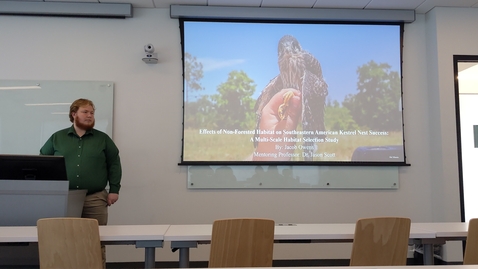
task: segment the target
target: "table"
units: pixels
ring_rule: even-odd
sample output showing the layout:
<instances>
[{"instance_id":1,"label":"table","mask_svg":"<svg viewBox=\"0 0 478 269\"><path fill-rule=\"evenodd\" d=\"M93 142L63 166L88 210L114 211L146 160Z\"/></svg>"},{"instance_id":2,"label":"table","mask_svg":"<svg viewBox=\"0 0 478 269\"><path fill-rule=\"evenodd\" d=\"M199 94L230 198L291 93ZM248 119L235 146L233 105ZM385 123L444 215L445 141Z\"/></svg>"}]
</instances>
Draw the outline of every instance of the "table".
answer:
<instances>
[{"instance_id":1,"label":"table","mask_svg":"<svg viewBox=\"0 0 478 269\"><path fill-rule=\"evenodd\" d=\"M307 243L352 242L355 230L355 223L345 223L333 224L276 224L274 240L277 243ZM179 249L179 268L185 268L189 267L189 252L190 248L195 248L199 244L209 244L211 239L212 229L212 224L202 224L198 225L171 225L164 236L164 241L170 241L173 251ZM431 248L432 244L436 243L436 232L430 229L416 226L411 226L410 239L413 243L419 243L427 246L427 254L429 246ZM433 264L433 254L432 252L431 263L427 264ZM426 261L429 262L428 255ZM425 252L424 254L424 262L425 260Z\"/></svg>"},{"instance_id":2,"label":"table","mask_svg":"<svg viewBox=\"0 0 478 269\"><path fill-rule=\"evenodd\" d=\"M139 248L145 248L145 268L155 268L155 247L163 247L163 241L170 241L172 250L179 249L179 268L189 268L189 248L195 248L199 244L209 244L211 239L212 224L200 224L198 225L114 225L100 226L100 239L104 245L123 245L132 244ZM276 243L306 243L353 242L355 223L327 223L322 224L276 224L274 239ZM442 244L450 240L466 240L468 228L468 223L456 222L445 222L441 223L411 223L410 242L424 245L424 265L433 265L433 244ZM36 226L0 226L0 243L30 243L38 241ZM461 266L460 269L468 269Z\"/></svg>"},{"instance_id":3,"label":"table","mask_svg":"<svg viewBox=\"0 0 478 269\"><path fill-rule=\"evenodd\" d=\"M134 245L138 248L145 248L145 268L155 268L155 247L163 247L164 236L170 225L108 225L99 227L100 237L101 242L106 245ZM0 243L33 243L38 242L37 231L36 226L0 226Z\"/></svg>"},{"instance_id":4,"label":"table","mask_svg":"<svg viewBox=\"0 0 478 269\"><path fill-rule=\"evenodd\" d=\"M468 232L468 222L438 222L436 223L412 223L412 227L423 229L432 230L436 233L436 238L447 241L458 240L466 240Z\"/></svg>"},{"instance_id":5,"label":"table","mask_svg":"<svg viewBox=\"0 0 478 269\"><path fill-rule=\"evenodd\" d=\"M366 266L356 267L362 269L435 269L438 267L431 265L420 265L418 266ZM440 265L439 268L442 269L478 269L478 265ZM350 269L350 266L320 266L318 267L314 266L306 267L308 269ZM287 267L287 269L304 269L305 267ZM257 267L243 267L240 269L257 269ZM275 269L278 267L263 267L260 269ZM226 268L221 269L238 269L236 268Z\"/></svg>"},{"instance_id":6,"label":"table","mask_svg":"<svg viewBox=\"0 0 478 269\"><path fill-rule=\"evenodd\" d=\"M436 244L438 245L447 243L445 241L454 241L459 240L461 241L466 240L468 232L468 223L464 222L438 222L434 223L412 223L412 228L425 229L430 230L435 232L435 239L427 241L424 245L424 264L433 264L434 258L433 245Z\"/></svg>"}]
</instances>

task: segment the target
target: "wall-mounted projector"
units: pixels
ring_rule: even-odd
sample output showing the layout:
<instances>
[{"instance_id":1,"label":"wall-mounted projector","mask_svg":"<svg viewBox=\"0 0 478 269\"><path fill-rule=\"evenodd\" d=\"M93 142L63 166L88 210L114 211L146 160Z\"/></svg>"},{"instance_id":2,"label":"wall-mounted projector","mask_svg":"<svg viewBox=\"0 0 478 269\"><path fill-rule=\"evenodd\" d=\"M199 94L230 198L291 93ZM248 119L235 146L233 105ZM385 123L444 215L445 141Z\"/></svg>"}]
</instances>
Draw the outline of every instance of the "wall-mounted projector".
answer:
<instances>
[{"instance_id":1,"label":"wall-mounted projector","mask_svg":"<svg viewBox=\"0 0 478 269\"><path fill-rule=\"evenodd\" d=\"M144 59L143 57L142 59L145 63L154 64L158 63L158 60L157 53L154 53L154 47L152 44L148 44L144 46L145 55Z\"/></svg>"}]
</instances>

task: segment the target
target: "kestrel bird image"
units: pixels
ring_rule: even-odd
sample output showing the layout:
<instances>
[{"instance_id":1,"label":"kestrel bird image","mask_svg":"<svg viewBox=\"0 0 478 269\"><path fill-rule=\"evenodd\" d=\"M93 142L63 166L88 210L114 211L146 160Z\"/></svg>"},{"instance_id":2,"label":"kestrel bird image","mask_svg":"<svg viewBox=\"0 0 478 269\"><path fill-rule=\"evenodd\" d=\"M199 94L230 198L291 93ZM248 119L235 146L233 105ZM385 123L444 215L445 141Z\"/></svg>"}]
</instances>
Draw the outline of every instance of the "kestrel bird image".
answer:
<instances>
[{"instance_id":1,"label":"kestrel bird image","mask_svg":"<svg viewBox=\"0 0 478 269\"><path fill-rule=\"evenodd\" d=\"M270 81L265 87L258 98L254 108L256 113L257 121L256 129L259 129L262 111L264 107L275 94L283 89L289 88L298 89L301 93L302 106L301 117L302 131L311 131L315 134L318 131L325 131L324 118L325 106L326 98L328 94L328 86L323 77L320 63L312 54L303 49L297 39L290 35L285 35L279 40L278 47L278 58L279 74ZM291 96L286 93L283 97L285 102L279 107L278 112L279 117L282 121L287 115L288 102ZM303 159L306 161L313 161L312 154L317 148L315 142L303 142L305 150L309 155ZM313 137L324 138L326 135L315 135L311 136L305 135L303 137ZM257 147L257 142L254 142L254 146Z\"/></svg>"}]
</instances>

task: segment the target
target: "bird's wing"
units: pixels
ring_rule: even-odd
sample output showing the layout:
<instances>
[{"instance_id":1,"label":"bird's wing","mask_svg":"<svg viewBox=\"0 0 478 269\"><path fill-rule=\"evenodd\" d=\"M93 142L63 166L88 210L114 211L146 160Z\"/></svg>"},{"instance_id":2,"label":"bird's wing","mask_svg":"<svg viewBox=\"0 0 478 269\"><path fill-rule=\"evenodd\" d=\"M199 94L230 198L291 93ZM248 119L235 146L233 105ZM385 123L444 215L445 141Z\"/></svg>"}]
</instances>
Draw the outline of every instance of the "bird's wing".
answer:
<instances>
[{"instance_id":1,"label":"bird's wing","mask_svg":"<svg viewBox=\"0 0 478 269\"><path fill-rule=\"evenodd\" d=\"M313 131L317 130L321 131L325 131L324 118L324 114L326 98L328 94L328 86L323 78L321 66L318 60L311 54L307 52L304 52L304 58L306 70L305 70L303 78L302 100L303 104L303 112L302 117L303 129Z\"/></svg>"},{"instance_id":2,"label":"bird's wing","mask_svg":"<svg viewBox=\"0 0 478 269\"><path fill-rule=\"evenodd\" d=\"M328 94L328 86L323 77L321 67L319 61L312 55L305 52L304 57L306 69L303 76L302 83L302 127L304 131L312 131L315 135L305 135L305 137L314 138L324 138L325 134L316 134L316 131L325 131L325 110L326 98ZM303 150L308 152L303 160L308 161L313 161L312 153L316 151L317 147L317 144L313 142L304 142L304 144L308 150Z\"/></svg>"},{"instance_id":3,"label":"bird's wing","mask_svg":"<svg viewBox=\"0 0 478 269\"><path fill-rule=\"evenodd\" d=\"M265 86L257 100L254 109L257 115L260 115L264 107L275 94L281 90L282 90L282 82L280 76L276 76Z\"/></svg>"},{"instance_id":4,"label":"bird's wing","mask_svg":"<svg viewBox=\"0 0 478 269\"><path fill-rule=\"evenodd\" d=\"M303 92L302 103L303 107L302 116L302 124L304 130L314 131L325 131L325 109L326 99L328 92L328 87L324 79L309 71L307 69L304 74L303 81Z\"/></svg>"}]
</instances>

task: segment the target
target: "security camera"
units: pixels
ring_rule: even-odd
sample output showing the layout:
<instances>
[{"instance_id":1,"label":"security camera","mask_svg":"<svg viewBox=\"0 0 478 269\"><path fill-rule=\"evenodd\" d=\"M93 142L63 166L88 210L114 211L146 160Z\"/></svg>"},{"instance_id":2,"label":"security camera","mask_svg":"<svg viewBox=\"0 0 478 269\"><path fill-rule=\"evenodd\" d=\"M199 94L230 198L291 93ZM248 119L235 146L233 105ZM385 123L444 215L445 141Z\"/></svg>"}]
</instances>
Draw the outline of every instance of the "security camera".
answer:
<instances>
[{"instance_id":1,"label":"security camera","mask_svg":"<svg viewBox=\"0 0 478 269\"><path fill-rule=\"evenodd\" d=\"M144 46L145 55L144 56L142 59L145 63L158 63L158 58L157 53L154 53L154 47L152 44L148 44Z\"/></svg>"},{"instance_id":2,"label":"security camera","mask_svg":"<svg viewBox=\"0 0 478 269\"><path fill-rule=\"evenodd\" d=\"M146 53L153 53L154 51L154 46L152 44L148 44L144 46L144 49Z\"/></svg>"}]
</instances>

